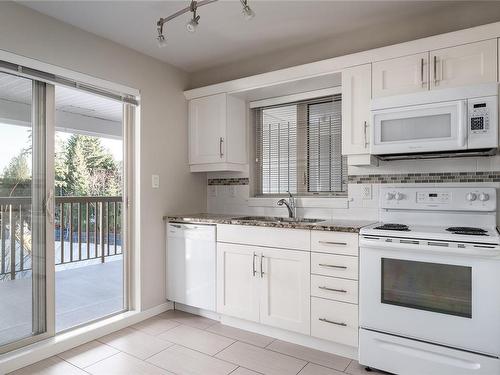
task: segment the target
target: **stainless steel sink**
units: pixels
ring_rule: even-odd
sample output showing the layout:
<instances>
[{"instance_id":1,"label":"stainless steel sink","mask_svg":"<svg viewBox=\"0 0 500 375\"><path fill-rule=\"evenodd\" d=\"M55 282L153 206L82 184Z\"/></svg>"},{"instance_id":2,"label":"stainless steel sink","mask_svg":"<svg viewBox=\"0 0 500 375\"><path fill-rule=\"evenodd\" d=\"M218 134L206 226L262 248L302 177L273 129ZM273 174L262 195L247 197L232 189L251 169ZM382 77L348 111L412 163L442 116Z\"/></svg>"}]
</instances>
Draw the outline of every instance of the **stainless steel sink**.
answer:
<instances>
[{"instance_id":1,"label":"stainless steel sink","mask_svg":"<svg viewBox=\"0 0 500 375\"><path fill-rule=\"evenodd\" d=\"M235 217L234 220L249 221L262 221L267 222L290 223L315 223L325 221L324 219L308 218L296 218L296 219L285 217L263 216L246 216L244 217Z\"/></svg>"}]
</instances>

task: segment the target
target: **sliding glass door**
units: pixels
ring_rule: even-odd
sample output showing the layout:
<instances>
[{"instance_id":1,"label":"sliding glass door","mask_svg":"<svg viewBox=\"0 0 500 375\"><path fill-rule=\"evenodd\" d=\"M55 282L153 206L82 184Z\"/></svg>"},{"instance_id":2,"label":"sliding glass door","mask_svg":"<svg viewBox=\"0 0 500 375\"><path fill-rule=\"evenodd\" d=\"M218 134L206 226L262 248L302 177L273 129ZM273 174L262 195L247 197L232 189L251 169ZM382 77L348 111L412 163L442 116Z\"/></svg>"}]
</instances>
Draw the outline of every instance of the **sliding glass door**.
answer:
<instances>
[{"instance_id":1,"label":"sliding glass door","mask_svg":"<svg viewBox=\"0 0 500 375\"><path fill-rule=\"evenodd\" d=\"M52 295L47 286L51 279L51 268L47 261L50 250L46 236L51 224L47 219L46 205L50 183L47 179L47 152L51 145L47 141L47 84L29 79L0 72L0 352L51 335L52 324L47 313L51 311Z\"/></svg>"}]
</instances>

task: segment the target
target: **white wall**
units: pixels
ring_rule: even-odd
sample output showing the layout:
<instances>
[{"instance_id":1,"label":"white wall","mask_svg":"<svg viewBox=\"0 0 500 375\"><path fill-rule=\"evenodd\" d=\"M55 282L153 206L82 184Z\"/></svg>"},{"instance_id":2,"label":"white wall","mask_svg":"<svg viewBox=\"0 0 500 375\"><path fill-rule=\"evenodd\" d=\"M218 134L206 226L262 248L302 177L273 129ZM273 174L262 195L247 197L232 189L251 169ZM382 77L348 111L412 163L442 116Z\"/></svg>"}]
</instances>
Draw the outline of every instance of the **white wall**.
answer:
<instances>
[{"instance_id":1,"label":"white wall","mask_svg":"<svg viewBox=\"0 0 500 375\"><path fill-rule=\"evenodd\" d=\"M166 64L92 34L76 28L17 4L9 2L0 2L0 49L121 84L139 89L141 94L140 163L140 231L142 282L141 296L142 308L146 309L165 302L164 232L162 216L168 213L203 211L206 206L206 183L204 174L190 174L187 162L187 104L182 92L187 87L188 77L185 73ZM161 174L161 188L151 189L151 174Z\"/></svg>"}]
</instances>

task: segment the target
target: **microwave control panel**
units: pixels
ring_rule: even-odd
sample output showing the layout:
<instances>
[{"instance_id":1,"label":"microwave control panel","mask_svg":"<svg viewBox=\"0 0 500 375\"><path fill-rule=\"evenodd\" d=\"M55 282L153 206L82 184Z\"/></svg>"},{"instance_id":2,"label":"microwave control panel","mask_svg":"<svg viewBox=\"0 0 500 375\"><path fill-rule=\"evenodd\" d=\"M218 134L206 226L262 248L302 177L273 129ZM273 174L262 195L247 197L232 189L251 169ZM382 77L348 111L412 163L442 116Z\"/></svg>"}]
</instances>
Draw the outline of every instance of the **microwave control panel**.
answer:
<instances>
[{"instance_id":1,"label":"microwave control panel","mask_svg":"<svg viewBox=\"0 0 500 375\"><path fill-rule=\"evenodd\" d=\"M498 96L490 96L488 97L484 97L468 99L467 117L468 123L468 148L471 149L477 148L477 149L490 147L494 148L498 147Z\"/></svg>"}]
</instances>

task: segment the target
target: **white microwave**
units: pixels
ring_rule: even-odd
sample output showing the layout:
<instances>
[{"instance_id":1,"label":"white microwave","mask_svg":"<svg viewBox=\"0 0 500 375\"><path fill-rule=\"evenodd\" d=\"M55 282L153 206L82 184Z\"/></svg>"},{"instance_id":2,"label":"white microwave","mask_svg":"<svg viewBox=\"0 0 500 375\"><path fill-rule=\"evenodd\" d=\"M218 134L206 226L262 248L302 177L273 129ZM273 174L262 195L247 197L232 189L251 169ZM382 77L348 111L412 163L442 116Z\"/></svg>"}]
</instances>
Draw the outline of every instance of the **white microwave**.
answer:
<instances>
[{"instance_id":1,"label":"white microwave","mask_svg":"<svg viewBox=\"0 0 500 375\"><path fill-rule=\"evenodd\" d=\"M470 151L495 151L499 145L498 122L498 83L449 89L435 90L412 94L374 99L371 103L371 154L380 156L446 153Z\"/></svg>"}]
</instances>

